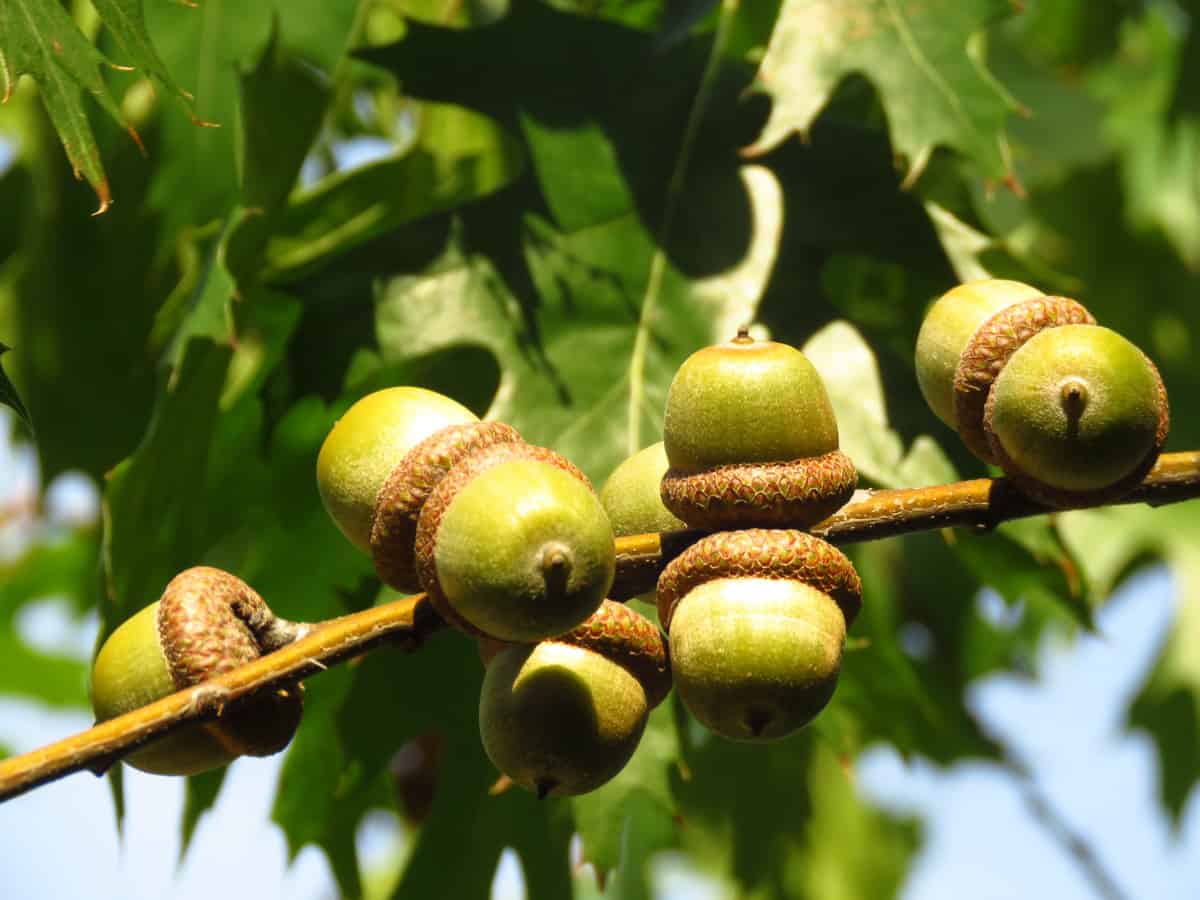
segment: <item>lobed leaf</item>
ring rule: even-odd
[[[941,0],[932,3],[913,0],[790,0],[783,5],[760,69],[758,89],[772,97],[771,117],[749,153],[766,152],[795,131],[804,136],[840,81],[851,73],[863,73],[881,96],[895,150],[904,158],[905,180],[910,183],[922,172],[936,146],[951,147],[968,156],[989,178],[1011,178],[1002,130],[1006,117],[1018,106],[968,47],[969,41],[989,24],[1012,10],[1007,0]]]

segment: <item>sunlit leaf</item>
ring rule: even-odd
[[[969,156],[987,177],[1002,178],[1011,175],[1002,133],[1004,121],[1017,105],[969,48],[969,41],[989,24],[1012,10],[1006,0],[944,0],[932,3],[913,0],[789,0],[783,6],[759,73],[760,89],[772,97],[772,115],[753,149],[767,151],[793,132],[805,134],[841,79],[853,72],[867,75],[882,98],[895,150],[904,157],[909,181],[918,176],[936,146],[951,147]]]

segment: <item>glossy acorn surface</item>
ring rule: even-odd
[[[659,616],[669,633],[674,683],[682,702],[697,719],[722,737],[743,742],[779,738],[806,724],[825,706],[836,688],[846,631],[861,606],[861,582],[848,558],[833,546],[805,532],[793,530],[749,529],[710,535],[693,544],[664,569],[658,585]]]
[[[1095,325],[1071,325],[1045,330],[1032,337],[1013,354],[996,379],[987,405],[986,420],[992,442],[1006,469],[1058,491],[1082,493],[1102,491],[1145,469],[1156,455],[1166,428],[1165,394],[1156,370],[1139,348],[1114,331]]]
[[[664,444],[671,468],[685,474],[731,463],[775,462],[822,455],[839,448],[836,421],[824,384],[812,363],[795,347],[770,341],[755,341],[743,332],[731,341],[696,351],[680,366],[670,386],[665,411]]]
[[[505,641],[530,643],[566,632],[580,624],[599,608],[615,576],[615,552],[611,525],[592,487],[573,465],[554,452],[522,443],[493,446],[461,463],[436,487],[422,510],[417,531],[417,565],[421,580],[435,607],[453,625]]]
[[[780,526],[807,527],[825,518],[846,503],[857,485],[857,472],[851,460],[839,450],[836,417],[818,371],[801,352],[787,345],[768,341],[754,341],[744,329],[730,342],[700,350],[687,359],[676,374],[668,392],[663,440],[670,465],[659,490],[665,507],[691,527],[712,530]]]
[[[441,394],[417,387],[401,386],[377,391],[360,399],[337,421],[322,445],[317,462],[317,485],[324,505],[338,527],[350,541],[365,552],[370,553],[370,533],[378,494],[389,474],[410,449],[443,427],[476,421],[476,416],[464,406]]]
[[[596,789],[617,774],[632,756],[642,735],[650,709],[662,700],[670,687],[666,649],[659,630],[638,613],[609,600],[581,627],[566,635],[531,645],[492,648],[480,700],[479,723],[485,751],[496,766],[519,784],[541,795],[578,795]]]
[[[664,443],[660,441],[645,448],[623,461],[611,474],[600,491],[601,502],[610,520],[615,536],[621,536],[684,529],[688,526],[665,507],[660,497],[660,483],[669,466]]]
[[[671,626],[672,668],[677,692],[689,711],[706,727],[725,738],[742,741],[769,740],[785,736],[811,721],[832,698],[839,674],[846,631],[845,616],[830,596],[800,581],[768,578],[730,578],[706,582],[689,592],[676,609]]]
[[[916,371],[919,387],[928,405],[941,420],[952,428],[957,428],[955,408],[955,377],[961,355],[970,338],[983,323],[1000,310],[1019,302],[1041,296],[1042,292],[1032,286],[1016,281],[997,279],[988,279],[961,284],[942,295],[928,310],[923,320],[916,344]]]

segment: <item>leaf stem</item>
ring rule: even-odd
[[[321,623],[280,649],[237,669],[37,750],[0,762],[0,801],[10,799],[43,784],[84,769],[100,773],[142,745],[190,723],[215,720],[260,691],[291,684],[386,643],[414,652],[425,640],[446,626],[420,594]],[[971,480],[922,488],[858,492],[846,506],[811,529],[814,534],[841,545],[951,527],[970,527],[987,531],[1006,521],[1055,511],[1020,494],[1005,478]],[[617,577],[612,596],[629,597],[651,589],[664,566],[705,532],[674,531],[625,537],[617,539]],[[1200,450],[1164,454],[1140,485],[1116,503],[1166,505],[1200,497]],[[1087,502],[1071,508],[1084,508],[1108,505]]]

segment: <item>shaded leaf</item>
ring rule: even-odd
[[[812,336],[802,349],[821,375],[837,417],[841,449],[851,457],[861,477],[882,487],[916,487],[953,480],[953,468],[929,438],[920,446],[918,459],[905,454],[900,436],[889,428],[882,382],[874,353],[854,327],[844,321],[834,321]]]
[[[428,275],[398,277],[386,287],[378,309],[378,331],[385,362],[461,343],[481,345],[494,354],[501,366],[501,386],[489,414],[515,425],[528,440],[558,449],[597,479],[660,433],[666,389],[679,363],[696,348],[722,339],[748,318],[773,260],[778,224],[778,187],[767,171],[751,167],[743,175],[755,204],[755,245],[741,266],[708,280],[690,281],[671,269],[635,217],[628,216],[573,234],[559,234],[532,217],[521,222],[523,250],[535,312],[525,304],[487,257],[452,249]]]
[[[951,147],[969,156],[987,177],[999,178],[1011,176],[1002,133],[1004,121],[1017,105],[967,48],[971,37],[1012,9],[1007,0],[946,0],[930,3],[907,0],[789,0],[783,6],[759,73],[760,89],[772,97],[772,115],[751,151],[765,152],[793,132],[805,134],[841,79],[853,72],[864,73],[880,92],[895,150],[904,157],[908,182],[918,176],[936,146]]]
[[[16,389],[3,369],[3,365],[0,361],[0,403],[4,404],[16,412],[21,421],[32,431],[32,421]],[[0,360],[6,352],[12,349],[0,342]]]
[[[576,827],[582,841],[584,860],[593,864],[599,876],[606,880],[611,874],[621,897],[649,896],[646,866],[648,855],[677,841],[676,806],[671,786],[672,773],[676,771],[679,749],[672,702],[669,698],[652,712],[640,743],[632,759],[616,778],[594,791],[570,800]]]
[[[418,142],[406,152],[328,177],[294,198],[273,222],[250,221],[230,238],[231,265],[240,272],[251,269],[243,260],[249,243],[262,242],[261,270],[255,275],[267,282],[290,282],[374,237],[421,218],[450,210],[500,189],[521,174],[521,149],[493,121],[465,110],[429,105],[424,108]]]

